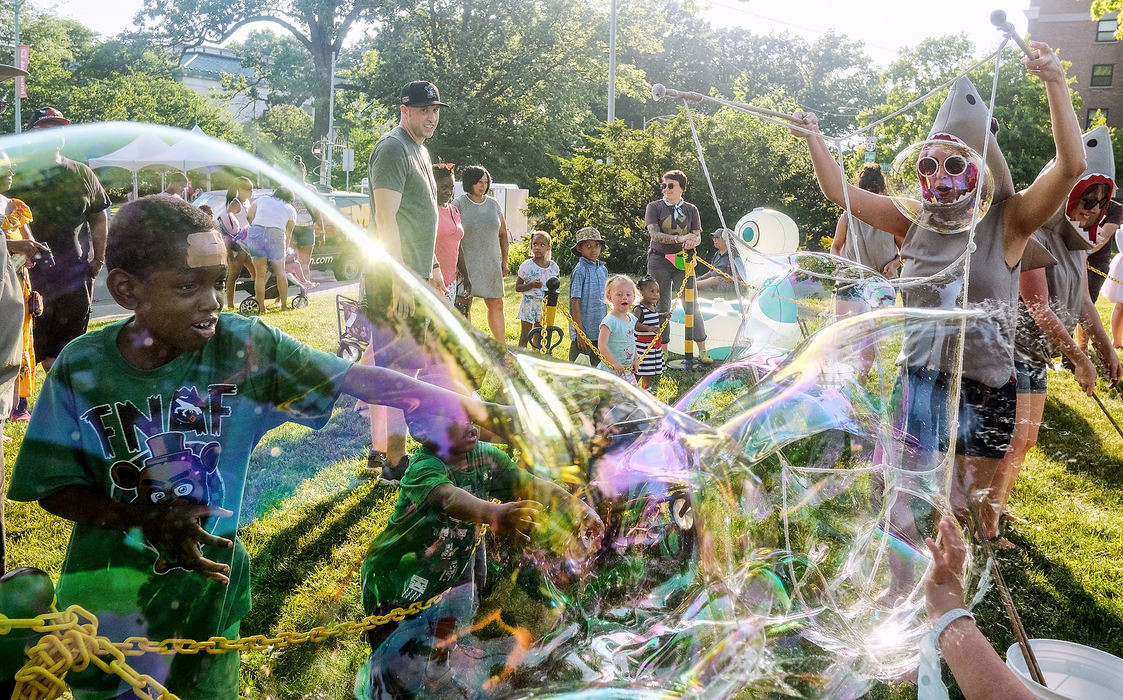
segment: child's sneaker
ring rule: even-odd
[[[386,454],[380,451],[372,450],[368,458],[365,470],[365,475],[371,478],[377,477],[379,485],[398,485],[403,477],[409,461],[409,454],[404,455],[395,466],[389,462]]]
[[[706,350],[702,350],[698,357],[698,363],[705,365],[710,365],[714,364],[715,360],[710,356]]]

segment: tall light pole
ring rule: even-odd
[[[19,66],[20,28],[19,20],[21,0],[14,0],[14,38],[13,55],[16,65]],[[14,116],[14,134],[20,134],[22,122],[21,111],[21,99],[18,87],[15,91]]]
[[[335,136],[334,127],[334,114],[335,70],[336,54],[333,49],[331,57],[329,103],[329,119],[327,137],[327,141],[325,145],[325,162],[321,169],[321,184],[331,186],[331,171],[333,167],[333,149]]]
[[[616,41],[617,19],[617,5],[616,0],[611,0],[610,5],[610,25],[609,48],[609,72],[607,121],[610,125],[615,119],[615,108],[616,90],[615,86],[616,74]]]

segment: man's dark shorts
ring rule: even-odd
[[[384,269],[363,275],[360,286],[362,305],[370,326],[370,343],[374,352],[376,365],[406,372],[422,370],[432,365],[433,359],[422,347],[418,341],[428,339],[429,327],[427,319],[417,314],[403,325],[392,311],[392,273]]]
[[[315,243],[315,230],[314,226],[309,225],[305,226],[295,226],[292,232],[292,246],[295,248],[306,248],[313,247]]]
[[[1015,361],[1017,388],[1017,394],[1045,394],[1047,390],[1047,365],[1039,365]]]
[[[960,388],[959,413],[959,428],[957,432],[956,454],[971,457],[999,459],[1006,454],[1014,429],[1017,394],[1017,382],[1013,377],[1001,387],[995,388],[963,377]],[[948,397],[951,375],[937,370],[919,368],[907,370],[905,404],[906,432],[918,441],[918,449],[922,452],[946,452],[949,441]]]

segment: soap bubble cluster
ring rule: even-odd
[[[771,224],[756,211],[731,239],[740,280],[739,329],[729,360],[670,407],[610,374],[534,354],[512,353],[472,330],[451,305],[395,262],[339,211],[346,193],[317,193],[274,166],[205,137],[147,124],[101,124],[3,139],[18,181],[48,178],[63,134],[65,155],[84,160],[143,136],[215,156],[228,166],[192,174],[221,191],[235,174],[294,190],[303,204],[325,222],[338,254],[359,256],[370,277],[409,292],[415,311],[404,319],[381,305],[362,315],[362,288],[353,285],[307,295],[308,308],[263,317],[317,348],[408,373],[490,402],[483,438],[503,446],[523,471],[559,485],[594,509],[605,524],[602,537],[581,532],[560,502],[546,503],[526,543],[490,532],[473,561],[471,585],[439,604],[456,621],[455,642],[438,648],[426,632],[401,647],[387,680],[436,697],[663,697],[667,692],[697,697],[853,698],[910,669],[922,631],[923,537],[946,511],[947,458],[923,459],[898,422],[900,349],[909,335],[934,327],[954,329],[967,315],[896,307],[897,289],[875,272],[830,256],[794,252],[781,220],[779,250],[762,245]],[[237,582],[211,602],[198,574],[126,568],[90,577],[93,552],[71,549],[64,562],[65,538],[46,533],[61,606],[81,605],[100,618],[100,633],[118,642],[128,635],[174,637],[184,614],[196,615],[194,638],[280,634],[365,619],[357,571],[372,539],[385,530],[397,492],[365,474],[369,422],[352,398],[342,397],[320,431],[287,424],[266,433],[241,477],[226,476],[220,503],[235,515],[208,521],[210,531],[240,539]],[[347,697],[371,650],[363,634],[352,634],[241,655],[243,691],[254,697]],[[192,684],[142,656],[126,658],[175,692]],[[146,618],[148,594],[179,580],[172,610]],[[143,439],[170,429],[148,405],[128,427]],[[86,454],[83,462],[105,484],[115,461],[102,454]],[[131,502],[140,492],[122,481],[106,491],[117,502]],[[899,191],[893,196],[915,199],[918,220],[931,208],[922,193]],[[124,178],[102,171],[120,198],[130,186]],[[968,209],[945,218],[950,231],[975,214]],[[121,545],[143,552],[148,544],[134,532]],[[92,669],[69,679],[87,683],[102,672]],[[115,586],[111,607],[97,586]],[[234,304],[250,293],[241,280]],[[213,613],[207,616],[191,604],[202,600]],[[188,436],[189,445],[205,439],[205,430]],[[413,413],[448,409],[420,404]]]

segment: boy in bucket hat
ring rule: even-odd
[[[599,258],[604,249],[604,239],[598,230],[592,227],[584,227],[578,231],[572,251],[579,257],[570,280],[570,313],[574,327],[570,329],[571,342],[569,356],[571,362],[585,354],[592,367],[599,363],[592,345],[581,338],[574,328],[580,327],[589,340],[595,339],[599,332],[599,326],[606,313],[606,305],[604,300],[605,286],[608,278],[607,267]]]

